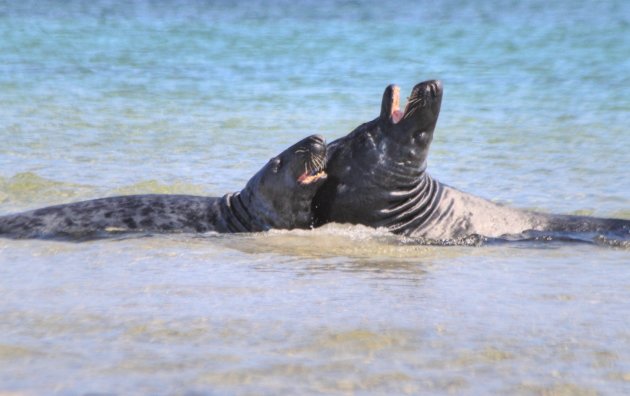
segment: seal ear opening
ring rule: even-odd
[[[278,173],[279,169],[280,170],[282,163],[281,159],[277,157],[275,157],[271,159],[270,162],[271,169],[273,173]]]

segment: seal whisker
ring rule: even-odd
[[[404,117],[405,118],[411,117],[417,110],[419,107],[417,106],[415,106],[410,108],[405,112]]]
[[[319,169],[323,169],[325,166],[324,160],[323,157],[318,157],[317,159],[318,167]]]

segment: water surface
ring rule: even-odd
[[[101,0],[92,2],[0,1],[0,214],[101,196],[152,192],[215,195],[237,190],[272,156],[308,134],[321,133],[331,141],[378,115],[383,88],[394,81],[407,93],[419,81],[438,77],[445,84],[444,100],[429,161],[431,175],[457,188],[514,206],[551,212],[630,218],[630,179],[627,174],[630,145],[630,3],[623,1],[584,1],[398,2],[393,6],[374,1],[228,2],[139,1],[124,5]],[[630,392],[630,278],[628,249],[584,243],[543,242],[440,247],[427,246],[362,227],[331,225],[318,230],[246,235],[161,236],[74,243],[0,240],[0,391],[33,394],[252,394],[308,393],[475,394],[622,394]]]

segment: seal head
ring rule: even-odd
[[[273,228],[280,229],[308,228],[313,225],[312,204],[313,197],[327,178],[325,168],[327,147],[324,138],[319,135],[312,135],[295,144],[273,158],[249,180],[245,188],[238,194],[243,207],[234,213],[240,218],[245,217],[244,222],[250,224],[247,228],[251,231],[261,231]]]
[[[348,135],[331,143],[328,148],[327,172],[329,176],[313,201],[313,206],[317,225],[332,222],[359,224],[374,226],[392,226],[392,222],[398,222],[396,217],[418,207],[409,201],[419,194],[419,186],[430,188],[425,179],[428,152],[439,115],[443,92],[442,83],[437,80],[430,80],[418,84],[413,88],[404,111],[400,111],[400,88],[390,84],[384,91],[379,117],[358,127]],[[410,203],[410,207],[403,210],[405,203]]]
[[[414,87],[408,99],[404,112],[400,110],[400,88],[395,85],[388,86],[383,95],[378,127],[382,136],[382,145],[392,153],[386,157],[393,162],[406,161],[406,166],[421,170],[425,169],[429,149],[440,111],[443,90],[440,80],[424,81]],[[395,168],[395,164],[390,165]]]

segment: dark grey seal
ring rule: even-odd
[[[374,227],[385,227],[394,233],[433,240],[455,240],[474,235],[493,237],[520,234],[529,231],[612,232],[630,233],[630,220],[604,219],[582,216],[553,215],[514,209],[465,193],[434,180],[426,171],[428,154],[439,115],[443,92],[442,83],[435,80],[420,83],[414,87],[403,113],[399,108],[399,87],[389,85],[384,92],[380,116],[358,127],[348,135],[329,144],[327,166],[328,178],[313,200],[316,225],[332,222],[358,224]]]
[[[250,179],[243,190],[220,197],[208,197],[181,195],[138,195],[111,197],[49,207],[0,217],[0,236],[19,238],[89,239],[112,236],[121,233],[156,233],[175,232],[196,233],[212,231],[221,233],[254,232],[276,229],[310,228],[312,224],[311,203],[317,189],[326,178],[325,168],[326,144],[321,136],[313,135],[293,145],[271,160]]]

